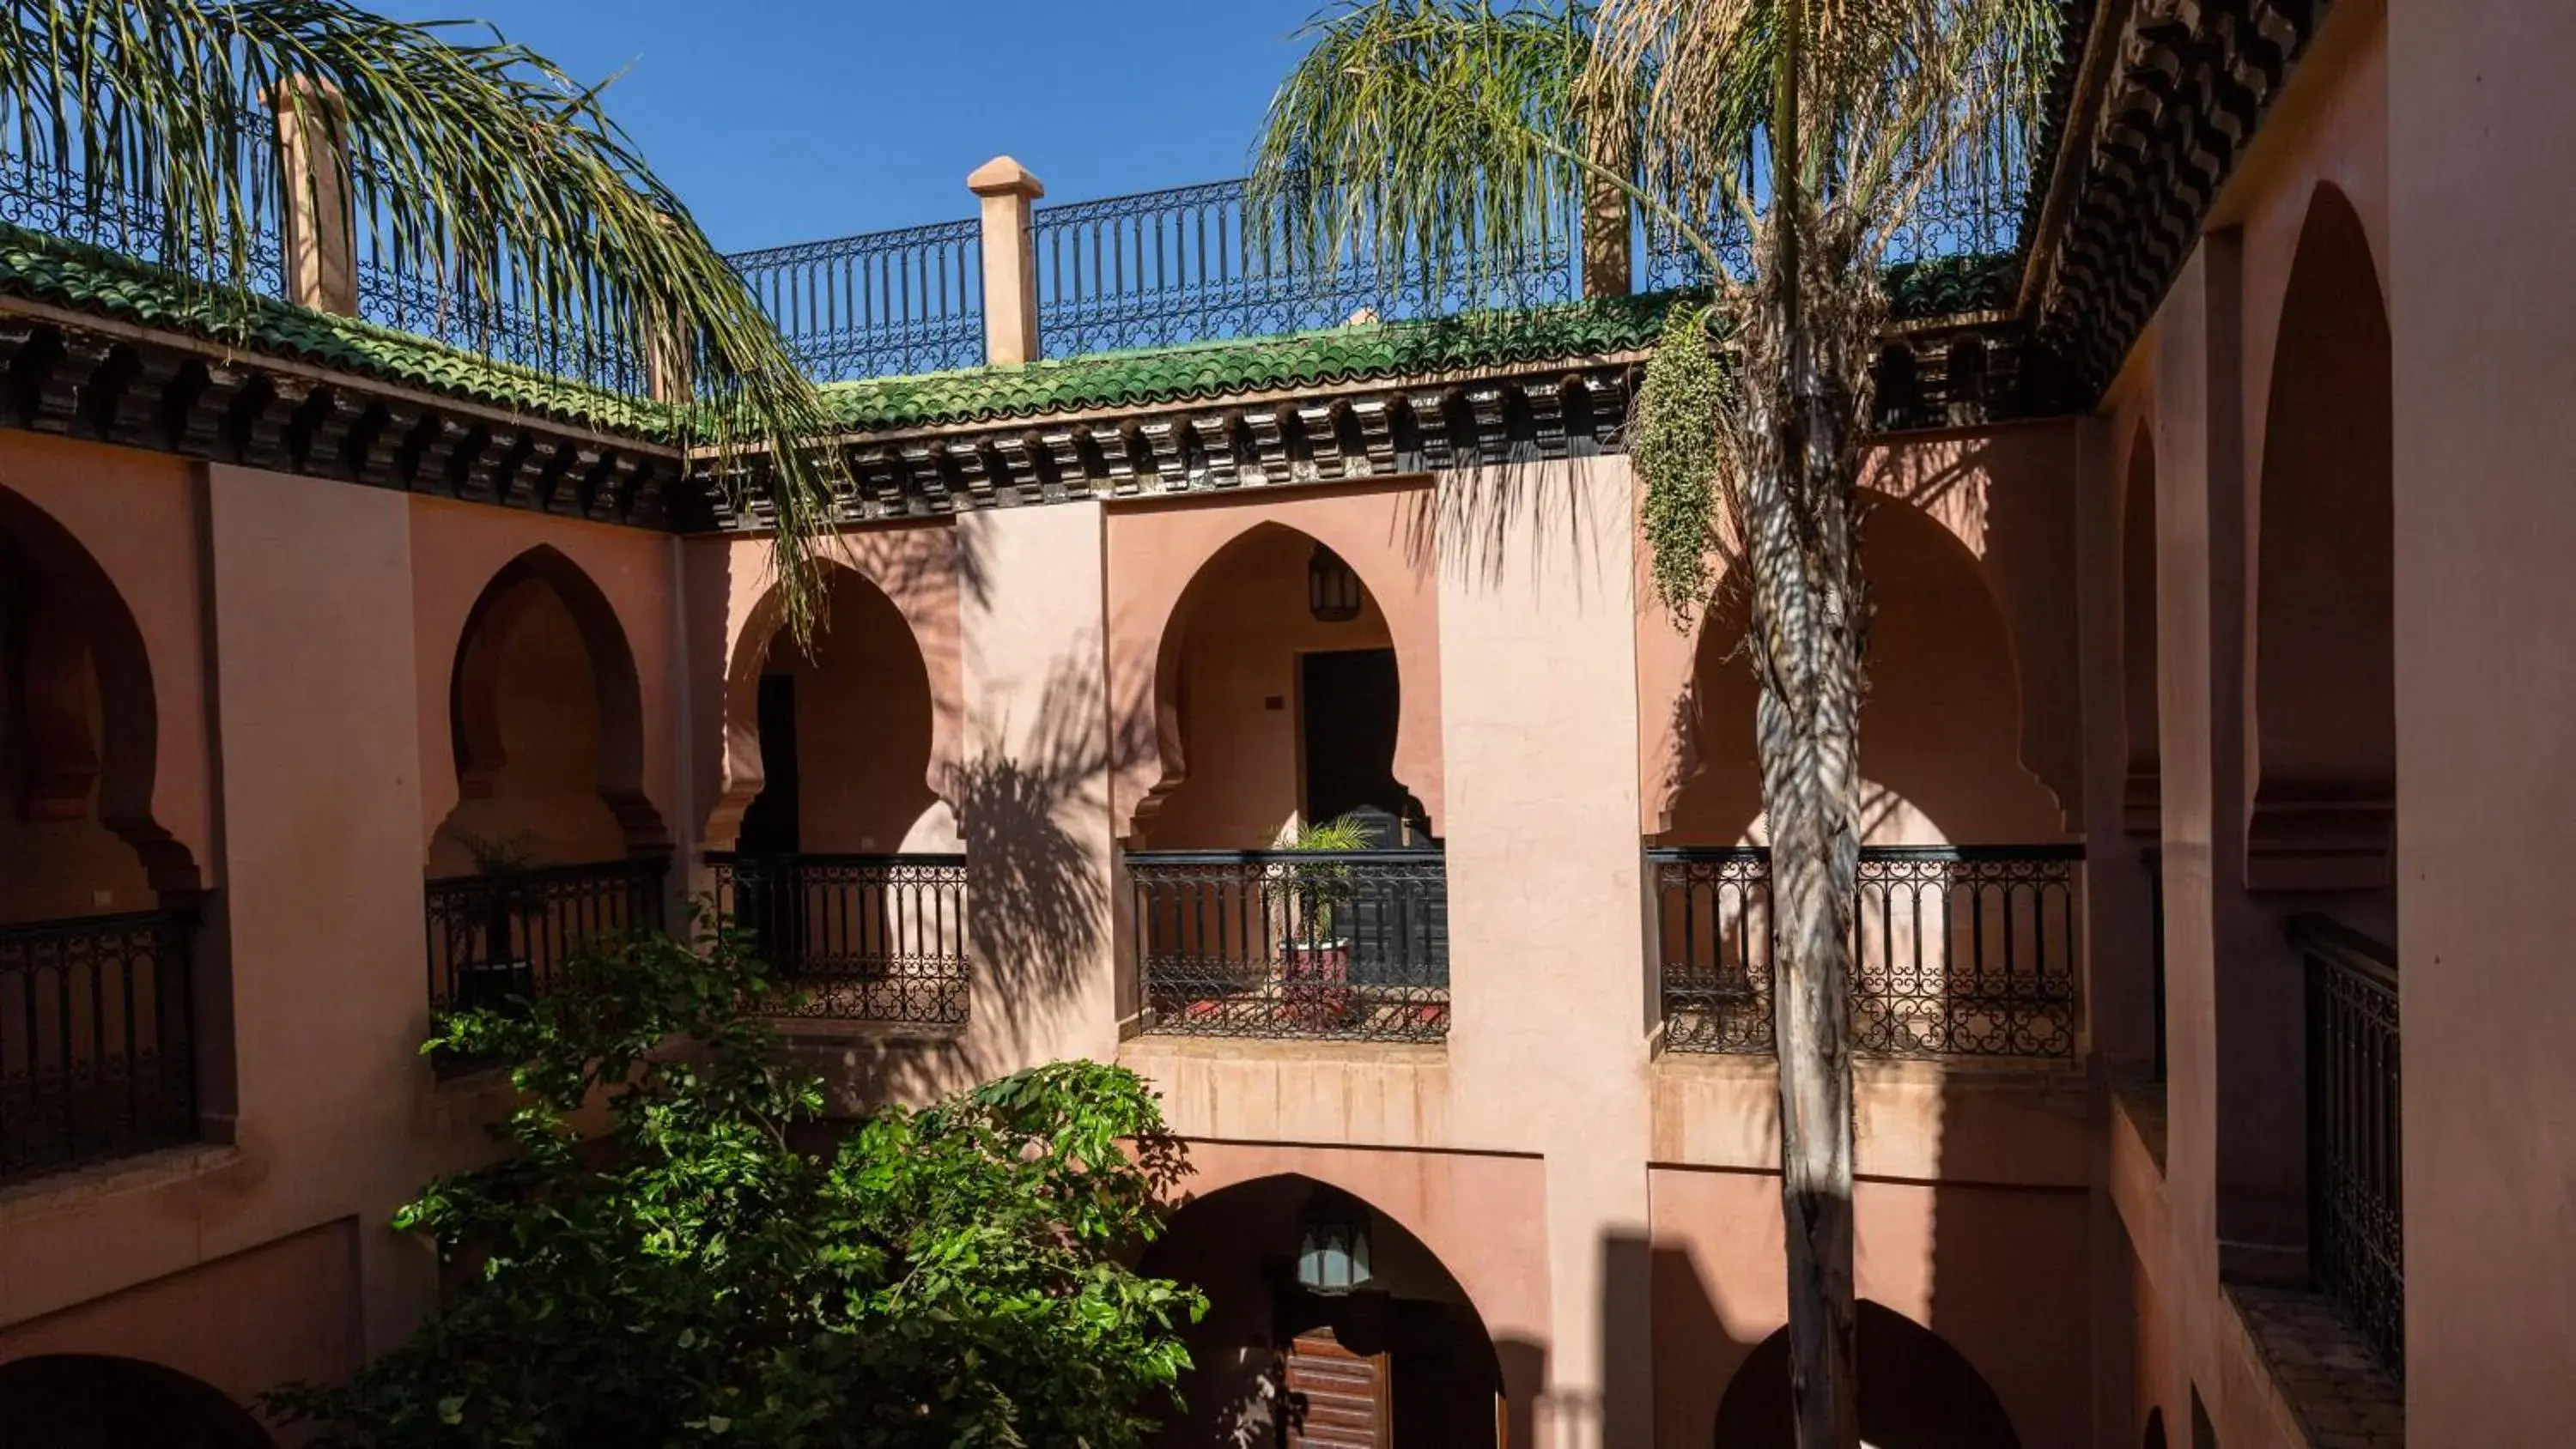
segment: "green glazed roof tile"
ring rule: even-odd
[[[93,246],[0,224],[0,291],[253,351],[291,357],[518,411],[538,412],[629,435],[660,438],[673,431],[671,411],[661,405],[577,384],[395,330],[203,282]]]

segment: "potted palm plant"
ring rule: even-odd
[[[1283,952],[1283,993],[1288,1014],[1298,1025],[1317,1030],[1329,1029],[1348,1019],[1353,1003],[1350,976],[1351,943],[1348,934],[1355,894],[1350,863],[1327,858],[1292,862],[1289,875],[1292,893]],[[1347,816],[1298,829],[1282,846],[1293,855],[1327,856],[1370,848],[1376,843],[1366,822]]]

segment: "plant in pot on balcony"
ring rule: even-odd
[[[1283,944],[1283,1002],[1290,1021],[1308,1030],[1327,1030],[1346,1022],[1355,1003],[1350,983],[1350,909],[1356,897],[1350,864],[1337,858],[1290,862],[1292,901],[1287,917],[1287,937]],[[1282,846],[1291,855],[1325,855],[1368,849],[1375,843],[1366,823],[1348,816],[1300,828]]]
[[[535,995],[534,964],[516,940],[516,924],[531,908],[529,874],[538,867],[533,833],[523,831],[500,838],[461,833],[456,838],[474,862],[475,873],[484,883],[471,919],[450,921],[453,1006],[458,1009],[497,1008],[514,999],[527,1000]],[[471,945],[477,927],[482,941],[478,950]]]

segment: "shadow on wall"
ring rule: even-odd
[[[1052,665],[1031,721],[988,720],[941,792],[955,801],[968,870],[967,937],[975,972],[970,1025],[963,1036],[928,1039],[881,1038],[833,1043],[835,1110],[859,1112],[884,1101],[921,1101],[1059,1055],[1066,1015],[1095,985],[1116,915],[1108,836],[1109,782],[1117,771],[1154,756],[1150,710],[1111,709],[1102,682],[1097,638]],[[1135,987],[1123,962],[1117,976],[1120,1016],[1132,1012]]]

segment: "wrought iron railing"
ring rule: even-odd
[[[91,245],[206,282],[239,288],[264,297],[284,295],[282,228],[265,172],[276,165],[274,146],[261,138],[246,139],[239,162],[245,177],[238,226],[213,236],[172,231],[161,208],[122,182],[93,170],[77,149],[68,155],[29,146],[12,113],[0,108],[0,224]]]
[[[1450,1017],[1445,861],[1437,848],[1356,851],[1130,852],[1125,860],[1134,895],[1134,939],[1150,1031],[1175,1035],[1431,1041],[1445,1037]]]
[[[498,1007],[542,996],[583,951],[620,940],[633,931],[663,926],[667,857],[656,854],[605,862],[433,879],[426,886],[428,989],[433,1011]]]
[[[167,910],[0,927],[0,1182],[189,1141],[197,1133],[192,966],[193,911]]]
[[[718,918],[751,934],[753,952],[801,997],[793,1015],[956,1029],[968,1022],[971,992],[965,918],[967,886],[965,857],[955,854],[856,855],[798,854],[777,856],[712,855]]]
[[[972,367],[985,361],[979,224],[971,220],[900,229],[735,254],[728,259],[781,329],[802,366],[817,380],[844,380]]]
[[[1971,1057],[2071,1061],[2077,1026],[2080,845],[1996,847],[1869,847],[1860,852],[1855,976],[1851,986],[1853,1047],[1858,1054],[1895,1057]],[[1760,1054],[1774,1050],[1771,884],[1768,850],[1743,847],[1720,849],[1656,848],[1647,853],[1654,881],[1666,1047],[1677,1051]]]
[[[2312,1275],[2395,1375],[2404,1376],[2403,1156],[2399,981],[2395,951],[2323,916],[2305,915],[2290,922],[2289,938],[2305,959],[2307,991],[2309,1250]]]
[[[1343,325],[1364,313],[1379,320],[1437,317],[1484,310],[1515,310],[1574,298],[1571,227],[1551,241],[1508,253],[1464,244],[1418,265],[1386,265],[1353,247],[1319,259],[1300,239],[1247,205],[1247,182],[1239,179],[1035,209],[1032,223],[1042,353],[1069,357],[1112,349],[1258,336]]]

